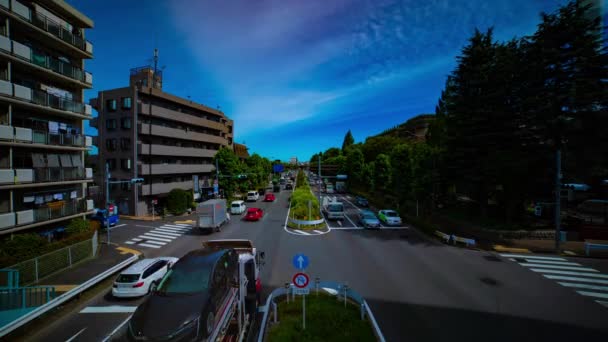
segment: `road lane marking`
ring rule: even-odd
[[[134,313],[137,308],[137,306],[125,306],[115,305],[112,305],[108,306],[91,306],[87,307],[80,311],[80,313]]]
[[[174,228],[184,229],[187,228],[192,228],[192,226],[185,227],[183,226],[174,225],[168,224],[164,224],[163,227]]]
[[[582,266],[581,264],[573,262],[552,261],[537,260],[526,260],[531,263],[546,264],[554,265],[573,266]],[[527,259],[529,258],[525,258],[523,259]]]
[[[147,244],[148,243],[139,243],[138,246],[141,246],[153,248],[160,248],[160,246]]]
[[[337,224],[341,227],[342,227],[342,221],[341,220],[337,220]]]
[[[583,284],[575,283],[563,282],[559,282],[557,283],[563,286],[579,288],[584,289],[596,290],[601,291],[608,291],[608,287],[604,286],[600,286]]]
[[[188,230],[174,228],[166,227],[162,226],[164,227],[155,228],[158,229],[162,229],[168,231],[170,231],[176,233],[185,233],[190,231],[190,229],[186,229]]]
[[[608,299],[608,293],[601,293],[585,291],[575,291],[578,293],[582,295],[587,296],[601,298]]]
[[[158,228],[157,226],[141,225],[134,225],[138,227],[151,228]]]
[[[86,327],[84,328],[77,332],[77,333],[67,340],[64,342],[70,342],[74,340],[83,332],[88,328]]]
[[[142,235],[143,236],[139,236],[142,237],[146,240],[154,240],[166,242],[171,242],[171,240],[170,239],[158,238],[158,237]]]
[[[599,272],[596,270],[591,268],[579,267],[564,266],[552,265],[537,264],[531,263],[520,263],[520,265],[528,267],[538,267],[554,269],[571,270],[585,271],[592,272]]]
[[[135,244],[135,242],[133,241],[125,241],[126,244]]]
[[[568,275],[583,276],[597,278],[603,278],[608,279],[608,275],[593,273],[580,272],[564,271],[547,269],[535,268],[531,268],[532,271],[540,273],[548,273],[561,274]]]
[[[365,228],[356,226],[354,227],[342,227],[338,228],[338,227],[331,228],[331,230],[365,230],[363,229]]]
[[[129,317],[128,317],[112,330],[107,337],[102,340],[102,342],[109,342],[113,336],[115,336],[121,328],[127,324],[132,317],[134,315],[129,315]]]
[[[136,238],[134,238],[130,239],[137,242],[142,241],[142,239]]]
[[[163,238],[170,239],[172,240],[178,238],[176,237],[165,235],[163,235],[159,233],[146,232],[148,233],[141,234],[145,237],[149,236]],[[141,237],[140,235],[139,237]]]
[[[508,258],[510,257],[515,258],[535,259],[544,260],[562,261],[566,261],[568,260],[564,258],[554,257],[548,257],[534,256],[515,254],[500,254],[500,256]]]
[[[128,225],[126,224],[123,223],[123,224],[116,225],[112,227],[111,228],[110,230],[124,226]]]
[[[608,301],[606,301],[596,300],[596,302],[606,307],[608,307]]]
[[[167,244],[167,242],[164,242],[152,240],[148,240],[144,243],[149,244],[151,244],[163,246]]]
[[[556,280],[563,280],[576,281],[589,283],[604,284],[608,285],[608,280],[602,280],[585,278],[575,277],[561,276],[547,275],[543,274],[543,276],[549,279]]]
[[[355,227],[357,227],[357,225],[350,219],[346,213],[344,213],[345,219],[346,217],[348,221]]]
[[[303,235],[310,235],[312,234],[299,230],[293,230],[296,232]]]
[[[179,223],[175,223],[175,225],[186,227],[192,227],[192,225],[190,224]]]
[[[179,234],[172,231],[167,231],[160,229],[156,229],[149,232],[151,233],[155,233],[155,234],[171,236],[178,237],[183,235],[184,234]]]
[[[320,234],[324,232],[317,230],[312,230],[315,232]]]

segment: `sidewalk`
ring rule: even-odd
[[[58,295],[66,292],[122,262],[128,259],[134,254],[142,254],[138,251],[112,245],[100,244],[98,250],[98,255],[94,258],[83,262],[54,275],[40,281],[39,285],[47,285],[54,286]]]

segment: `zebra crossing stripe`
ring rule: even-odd
[[[597,278],[603,278],[608,279],[608,275],[592,273],[582,272],[563,271],[557,270],[547,269],[535,268],[531,268],[532,271],[540,273],[546,273],[561,274],[568,275],[581,276]]]
[[[182,235],[183,234],[179,234],[172,231],[167,231],[159,229],[156,229],[149,232],[154,233],[161,235],[165,235],[178,237]]]
[[[152,240],[148,240],[144,243],[159,245],[161,245],[162,246],[167,244],[167,242],[156,241]]]
[[[519,254],[499,254],[503,257],[508,258],[518,258],[533,259],[544,260],[563,261],[568,261],[564,258],[558,257],[550,257],[534,256]]]
[[[179,226],[188,227],[192,227],[192,225],[188,224],[176,223],[175,225]]]
[[[155,229],[162,229],[171,231],[176,232],[187,232],[191,230],[189,229],[183,229],[168,227],[163,226]]]
[[[153,236],[152,236],[143,235],[139,237],[142,237],[147,240],[154,240],[166,242],[171,242],[171,240],[170,239],[166,239],[160,238]]]
[[[166,224],[161,227],[164,227],[175,228],[182,229],[191,228],[191,226],[187,227],[174,225]]]
[[[132,238],[131,240],[138,242],[142,241],[142,239],[136,238]]]
[[[567,266],[549,265],[530,263],[520,263],[520,265],[528,267],[539,267],[555,269],[570,270],[584,271],[591,272],[599,272],[596,270],[591,268],[579,267]]]
[[[153,248],[161,248],[161,246],[147,244],[145,243],[139,243],[138,246],[141,246]]]
[[[556,280],[562,280],[575,281],[589,283],[599,284],[603,284],[608,285],[608,280],[602,280],[586,278],[575,277],[563,276],[559,276],[549,275],[543,274],[543,276],[549,279]]]
[[[125,241],[126,244],[135,244],[135,242],[131,241]]]
[[[582,295],[587,296],[601,298],[608,299],[608,293],[589,292],[587,291],[575,291],[578,293]]]
[[[606,307],[608,307],[608,301],[606,301],[596,300],[596,302]]]
[[[584,289],[594,290],[603,291],[608,291],[608,287],[604,286],[589,285],[585,284],[573,283],[563,282],[559,282],[557,283],[563,286],[579,288]]]
[[[143,234],[145,236],[150,236],[162,238],[172,239],[176,239],[177,237],[172,236],[164,235],[157,233],[148,232]]]
[[[526,260],[532,263],[545,264],[555,265],[572,266],[582,266],[581,264],[573,262],[554,261],[534,260]]]

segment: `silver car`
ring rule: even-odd
[[[380,222],[379,220],[374,213],[368,210],[364,210],[359,213],[359,221],[361,225],[365,228],[380,228]]]

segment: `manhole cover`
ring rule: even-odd
[[[485,284],[491,286],[497,286],[499,285],[498,281],[492,278],[488,277],[484,277],[480,278],[480,281]]]
[[[502,262],[502,259],[498,258],[497,256],[491,255],[488,255],[484,256],[485,259],[489,261],[498,262]]]

